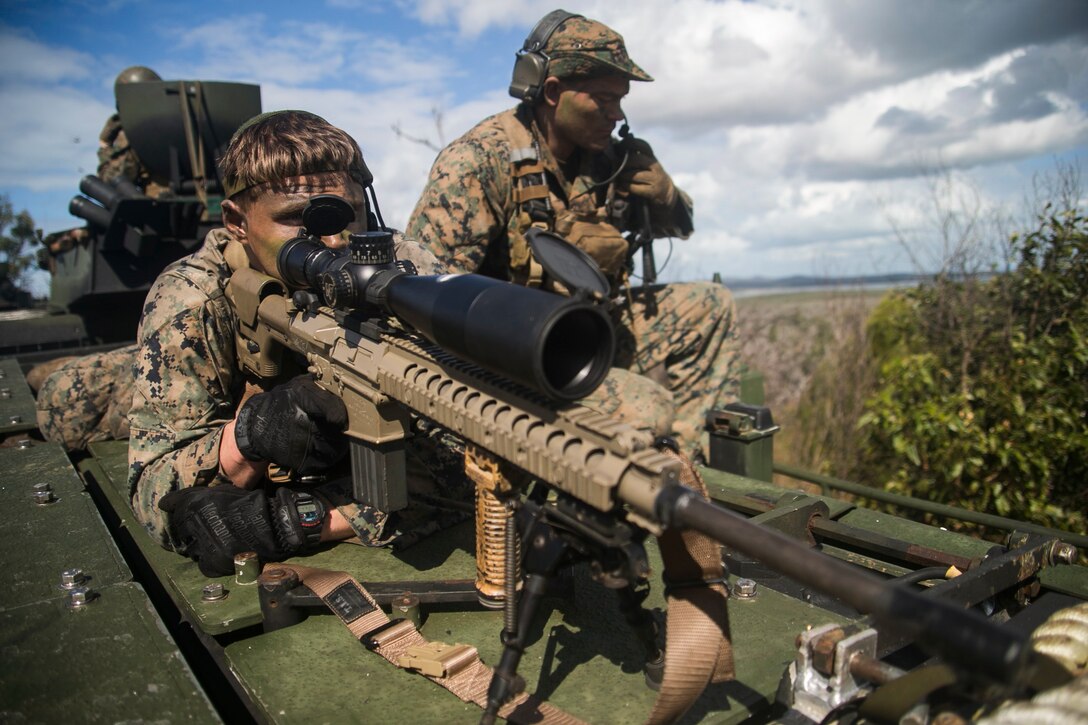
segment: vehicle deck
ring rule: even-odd
[[[273,722],[478,722],[481,711],[417,675],[397,668],[363,647],[333,615],[317,614],[294,626],[264,633],[256,585],[238,585],[231,576],[207,580],[191,561],[159,547],[136,522],[128,502],[126,441],[95,442],[75,470],[59,447],[34,441],[27,447],[0,448],[0,499],[11,514],[0,527],[0,559],[14,579],[0,594],[3,635],[0,719],[154,720],[212,722],[228,717],[209,703],[201,664],[189,665],[171,634],[181,620],[227,673],[254,719]],[[575,571],[563,596],[546,600],[536,637],[518,668],[531,692],[587,722],[630,722],[644,719],[656,696],[644,683],[641,648],[624,623],[613,594],[592,581],[584,568]],[[796,655],[796,637],[808,627],[849,621],[847,613],[807,591],[785,595],[769,582],[751,600],[732,599],[729,607],[737,674],[736,681],[709,687],[682,722],[726,723],[769,719],[783,672]],[[969,561],[984,556],[993,544],[827,498],[809,497],[754,480],[705,469],[712,497],[735,509],[768,521],[799,503],[819,499],[828,506],[827,519],[847,529],[849,536],[821,546],[828,553],[894,576],[906,572],[927,556]],[[363,582],[406,582],[405,589],[426,592],[428,582],[470,579],[475,573],[472,524],[468,521],[400,552],[342,543],[291,561],[308,566],[346,571]],[[424,605],[422,632],[428,640],[475,645],[486,663],[498,662],[503,613],[471,604]],[[0,421],[32,414],[25,383],[13,361],[0,361],[9,397],[0,400]],[[1088,577],[1083,567],[1059,566],[1042,571],[1042,587],[1088,599]],[[97,599],[74,611],[66,605],[68,593],[58,588],[62,571],[78,567],[88,574]],[[163,623],[144,590],[160,586],[174,607]],[[51,481],[58,501],[44,507],[32,502],[31,485]],[[218,602],[203,601],[203,587],[213,582],[223,583],[228,595]],[[657,580],[647,606],[664,606],[662,588]],[[843,543],[853,535],[867,539],[864,548]],[[660,556],[649,546],[654,572],[660,572]]]

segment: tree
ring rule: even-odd
[[[881,372],[877,386],[858,425],[865,439],[864,469],[870,479],[882,481],[891,490],[1083,533],[1088,522],[1088,500],[1082,483],[1088,473],[1088,332],[1088,222],[1080,206],[1079,177],[1073,169],[1060,169],[1053,202],[1042,205],[1031,232],[1011,237],[1012,270],[987,278],[939,274],[933,282],[891,297],[876,310],[869,324],[870,351]]]
[[[5,302],[11,302],[15,300],[17,293],[25,283],[25,275],[35,261],[30,248],[40,242],[39,234],[29,213],[25,210],[16,214],[8,196],[0,194],[0,289]]]

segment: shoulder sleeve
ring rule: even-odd
[[[235,403],[233,391],[235,377],[233,319],[224,297],[201,288],[185,275],[169,272],[160,276],[150,291],[141,321],[133,369],[135,382],[132,407],[130,411],[129,482],[134,512],[154,538],[168,545],[165,521],[156,504],[163,495],[180,487],[209,484],[218,473],[219,442],[223,426],[233,418]]]
[[[497,132],[487,133],[470,133],[443,149],[434,163],[426,186],[412,214],[406,233],[408,237],[416,240],[452,272],[478,272],[483,262],[490,244],[505,237],[510,214],[509,205],[511,183],[509,171],[509,149]]]

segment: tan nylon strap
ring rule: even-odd
[[[514,201],[519,205],[527,201],[535,199],[544,199],[549,197],[549,189],[543,185],[536,185],[534,186],[522,186],[516,187],[513,191]]]
[[[366,641],[367,636],[391,622],[367,591],[353,578],[345,572],[325,570],[288,564],[277,564],[274,566],[291,570],[298,574],[300,581],[318,595],[343,622],[355,638]],[[492,670],[481,661],[473,647],[470,655],[451,665],[452,672],[444,677],[436,677],[420,674],[451,692],[463,701],[473,703],[482,708],[487,705],[487,694],[492,677]],[[542,723],[549,725],[584,725],[582,721],[555,707],[525,693],[521,694],[501,708],[498,714],[512,723]],[[427,640],[408,621],[390,626],[375,634],[373,651],[395,665],[409,648],[429,644]]]
[[[664,676],[658,695],[647,722],[654,725],[676,721],[691,707],[710,682],[719,682],[734,679],[734,668],[727,605],[728,592],[723,583],[699,584],[723,579],[720,544],[698,532],[668,529],[658,538],[664,564],[664,579],[673,586],[668,595],[666,656]],[[707,497],[706,486],[690,461],[678,456],[682,462],[681,483]]]

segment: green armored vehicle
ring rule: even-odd
[[[325,199],[280,254],[291,287],[242,268],[226,291],[241,316],[237,347],[246,370],[271,377],[285,356],[303,353],[320,386],[342,394],[347,410],[356,497],[397,509],[406,502],[398,443],[423,418],[463,438],[476,504],[436,501],[464,514],[460,522],[405,549],[333,545],[286,562],[264,562],[240,552],[232,575],[206,578],[192,561],[159,548],[131,513],[126,441],[100,442],[73,456],[39,438],[20,358],[0,360],[0,478],[9,516],[0,536],[11,583],[0,598],[4,627],[0,710],[5,721],[392,722],[791,722],[961,722],[985,716],[996,722],[1085,717],[1083,672],[1088,662],[1088,571],[1076,564],[1084,538],[1008,522],[1009,539],[1001,546],[862,508],[840,498],[772,486],[774,422],[753,385],[744,400],[708,416],[712,440],[710,464],[699,469],[709,501],[696,493],[693,470],[631,429],[569,403],[599,383],[611,357],[604,317],[586,299],[593,280],[574,271],[560,239],[537,234],[535,253],[575,295],[568,299],[471,276],[438,279],[414,275],[393,258],[388,234],[352,234],[350,252],[329,253],[317,239],[338,232],[336,203]],[[532,305],[538,325],[520,335],[474,323],[466,311],[478,303],[510,308]],[[112,244],[140,247],[127,222],[115,230]],[[828,490],[849,485],[825,478]]]
[[[399,668],[359,641],[296,571],[239,557],[235,576],[206,579],[192,562],[157,546],[134,519],[128,502],[126,442],[93,443],[85,456],[71,459],[58,447],[34,439],[33,401],[14,358],[0,362],[4,435],[26,441],[0,450],[0,473],[10,518],[2,533],[9,583],[2,600],[4,655],[1,712],[11,722],[152,720],[214,722],[477,722],[482,711],[426,680],[455,675],[459,650],[421,650]],[[960,722],[1009,694],[1024,700],[1038,690],[1052,695],[1068,676],[1028,662],[1017,644],[1055,615],[1059,634],[1041,638],[1070,652],[1070,669],[1083,668],[1088,571],[1074,564],[1077,549],[1048,533],[1013,532],[1003,547],[864,509],[835,498],[785,490],[758,479],[706,468],[701,471],[715,505],[740,513],[737,547],[723,548],[731,596],[728,606],[735,679],[708,685],[682,722],[813,722],[864,713],[870,722]],[[564,572],[542,599],[517,670],[529,693],[588,723],[644,720],[657,696],[648,683],[647,651],[616,593],[600,584],[600,571],[583,562]],[[292,561],[292,565],[350,574],[394,619],[409,622],[431,643],[472,646],[488,666],[501,662],[505,613],[479,604],[473,522],[467,521],[400,552],[341,544]],[[768,442],[757,426],[760,415],[744,409],[725,413],[719,435],[735,461],[764,466],[750,447]],[[792,579],[774,569],[779,551],[796,557],[795,548],[817,551],[835,566],[805,563],[813,571]],[[850,568],[872,573],[889,583],[866,601],[879,616],[868,618],[852,607],[869,581],[849,575]],[[644,608],[665,607],[658,547],[646,544],[652,584]],[[757,530],[795,541],[760,560]],[[921,593],[899,612],[895,588]],[[969,621],[944,620],[949,611],[976,612]],[[961,651],[942,648],[947,636]],[[931,600],[952,605],[928,610]],[[1046,709],[1029,701],[1020,708]]]
[[[260,89],[256,85],[209,81],[167,81],[119,82],[115,87],[119,121],[149,185],[142,187],[121,175],[106,181],[92,174],[80,181],[80,194],[71,200],[68,211],[88,226],[47,236],[40,262],[51,274],[49,309],[0,323],[0,354],[19,355],[24,361],[54,356],[66,349],[86,350],[131,341],[149,286],[168,263],[195,250],[210,229],[220,226],[222,190],[214,163],[240,124],[261,111]]]

